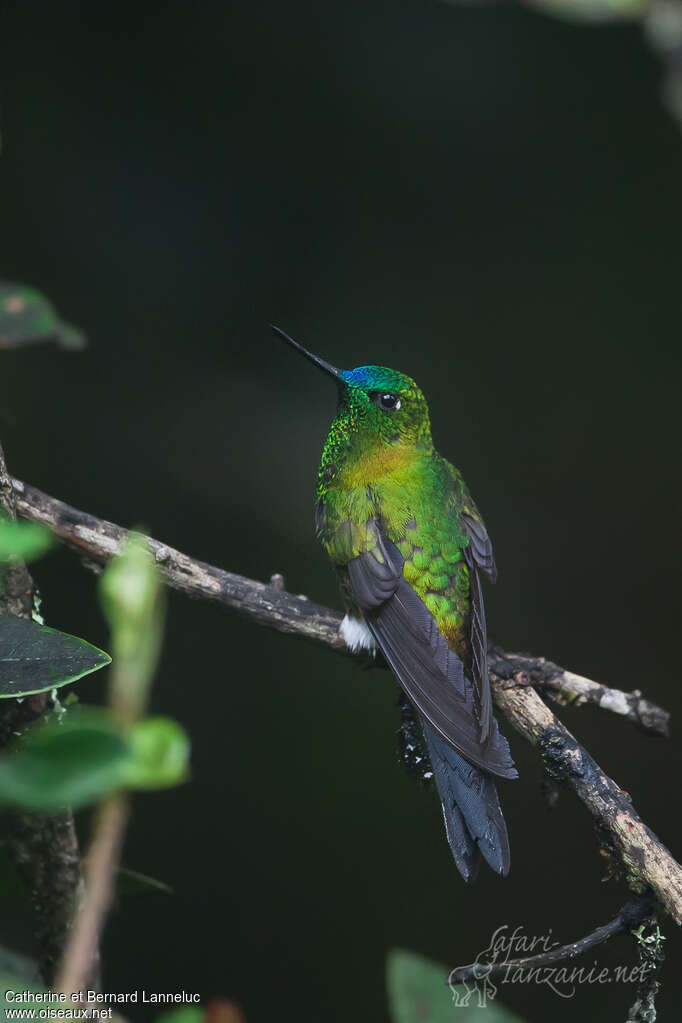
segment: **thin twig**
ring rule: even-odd
[[[514,728],[537,748],[550,775],[571,787],[593,817],[602,849],[619,867],[631,889],[640,894],[651,888],[662,905],[678,923],[682,922],[682,868],[636,813],[629,796],[602,771],[587,752],[551,711],[527,680],[522,684],[514,683],[514,675],[536,666],[541,675],[547,662],[523,655],[523,667],[519,668],[519,657],[491,648],[490,671],[495,702]],[[338,631],[341,615],[301,597],[200,562],[151,538],[148,542],[166,584],[194,597],[210,600],[236,611],[265,626],[313,640],[341,653],[349,653]],[[76,510],[28,485],[15,480],[18,514],[49,525],[66,544],[86,557],[88,563],[104,563],[117,553],[129,533],[121,527]]]
[[[633,930],[650,916],[652,909],[652,902],[650,898],[636,897],[627,902],[620,910],[615,918],[584,937],[570,944],[556,947],[537,955],[511,960],[507,959],[495,960],[487,963],[483,961],[452,969],[448,977],[448,984],[452,986],[472,980],[479,980],[519,969],[527,970],[579,957],[592,948],[621,933]],[[493,957],[498,954],[498,950],[493,947],[488,950]]]
[[[92,971],[102,927],[113,897],[114,884],[113,880],[118,864],[129,811],[128,800],[124,794],[114,794],[104,801],[97,812],[93,836],[86,863],[86,884],[85,893],[73,923],[71,935],[56,982],[56,989],[70,997],[77,992],[83,992],[82,1001],[88,1002],[85,994]]]
[[[498,676],[513,685],[533,685],[560,705],[580,706],[590,704],[623,717],[649,734],[669,737],[669,713],[644,698],[639,690],[628,693],[618,689],[605,686],[585,677],[566,670],[544,658],[526,654],[505,652],[491,645],[489,649],[489,663]]]
[[[103,581],[102,604],[111,629],[112,668],[109,677],[109,706],[112,718],[127,731],[146,712],[150,685],[158,659],[163,629],[164,592],[156,571],[138,536],[129,550],[126,565],[113,565]],[[80,1001],[87,1004],[89,1000],[83,993],[114,893],[114,880],[119,861],[130,809],[129,797],[119,790],[105,798],[96,812],[92,840],[86,860],[86,882],[84,898],[74,920],[71,935],[58,976],[58,988],[68,996],[81,992]]]

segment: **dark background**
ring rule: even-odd
[[[45,347],[0,355],[0,431],[12,472],[72,504],[125,525],[143,524],[157,537],[207,561],[261,580],[281,570],[289,588],[338,607],[335,580],[313,536],[312,501],[317,462],[335,399],[333,387],[271,337],[266,322],[276,320],[337,365],[390,364],[415,376],[430,400],[436,444],[463,470],[495,541],[501,581],[487,595],[490,632],[509,649],[531,649],[581,673],[628,690],[638,687],[681,719],[677,645],[679,572],[679,259],[682,138],[658,101],[660,70],[636,26],[574,26],[516,8],[328,1],[317,3],[140,4],[8,3],[3,11],[1,52],[0,275],[42,288],[92,340],[82,355]],[[192,781],[181,789],[137,797],[124,862],[171,883],[176,895],[129,898],[111,916],[104,945],[107,989],[179,990],[234,997],[250,1021],[386,1021],[383,969],[387,948],[403,946],[452,966],[470,961],[502,923],[569,942],[610,917],[625,898],[622,885],[606,882],[587,814],[568,792],[552,815],[542,806],[539,760],[518,736],[510,737],[522,780],[501,787],[512,843],[512,873],[504,882],[487,873],[467,888],[451,863],[434,794],[420,790],[395,763],[396,692],[389,676],[172,594],[164,655],[153,697],[154,710],[179,717],[193,738]],[[674,852],[680,854],[680,742],[648,739],[614,716],[585,709],[561,714]],[[63,550],[36,566],[48,623],[108,644],[91,577]],[[623,1019],[634,990],[612,984],[581,986],[571,1000],[538,986],[505,986],[498,997],[530,1020]],[[669,954],[659,1018],[674,1019],[680,1006],[679,937],[667,923]],[[0,940],[30,951],[28,924],[3,913]],[[585,962],[634,963],[632,944],[621,937]],[[94,676],[77,687],[83,700],[101,699],[105,680]]]

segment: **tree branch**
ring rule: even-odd
[[[648,734],[669,737],[669,712],[643,698],[639,689],[629,693],[602,685],[590,679],[566,670],[543,657],[505,652],[499,648],[491,645],[488,652],[489,664],[500,680],[513,685],[529,685],[542,689],[543,693],[562,706],[591,704],[624,717]]]
[[[7,849],[28,889],[35,914],[37,951],[41,972],[46,982],[50,983],[66,942],[74,905],[83,886],[78,845],[72,813],[67,812],[48,817],[25,813],[8,814]],[[0,700],[0,749],[14,741],[17,734],[34,722],[53,706],[52,697],[45,693],[28,696],[20,700]],[[5,569],[0,585],[0,613],[30,619],[32,615],[34,590],[32,579],[23,562],[18,561]],[[15,494],[6,468],[3,451],[0,445],[0,508],[12,519],[16,514]]]
[[[512,960],[505,958],[487,963],[478,961],[469,965],[454,968],[448,976],[448,984],[453,986],[472,980],[477,981],[503,973],[508,975],[518,969],[527,970],[579,957],[594,947],[625,931],[632,931],[650,917],[652,910],[652,900],[646,897],[635,897],[627,902],[619,911],[615,918],[577,941],[536,955]],[[488,950],[493,956],[499,952],[493,947]]]
[[[630,888],[640,894],[650,887],[662,905],[678,923],[682,923],[682,868],[656,836],[639,817],[628,794],[603,772],[590,755],[557,718],[532,688],[505,688],[493,672],[491,679],[496,704],[515,729],[537,748],[550,776],[568,785],[585,805],[593,818],[601,850],[619,866]]]
[[[618,864],[630,888],[639,894],[649,888],[678,923],[682,922],[682,868],[638,816],[628,795],[611,780],[557,718],[532,687],[535,683],[612,710],[627,694],[605,688],[567,672],[541,658],[506,653],[494,647],[490,650],[490,672],[495,702],[516,730],[537,748],[550,775],[570,786],[592,814],[602,850]],[[317,641],[337,652],[349,654],[338,632],[341,615],[277,587],[247,579],[194,559],[151,538],[147,541],[166,584],[189,595],[216,602],[271,628]],[[75,509],[29,485],[14,480],[18,515],[48,524],[67,545],[82,554],[91,568],[102,564],[115,555],[128,534],[124,528]],[[659,734],[668,715],[659,708],[641,707],[640,697],[634,694],[626,716],[640,724],[657,723]]]
[[[347,654],[348,650],[338,633],[341,614],[284,591],[282,576],[274,576],[268,585],[225,571],[192,558],[150,537],[148,541],[166,584],[193,597],[210,600],[253,618],[261,624],[323,643],[335,651]],[[489,651],[489,665],[502,686],[540,686],[560,703],[578,705],[589,703],[621,715],[651,734],[668,736],[669,712],[642,698],[639,690],[631,694],[610,688],[566,670],[542,657],[505,652],[491,644]],[[14,483],[18,515],[48,525],[70,547],[96,566],[106,563],[117,551],[129,532],[115,524],[76,509],[15,478]]]

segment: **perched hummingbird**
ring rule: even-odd
[[[432,440],[427,402],[413,379],[395,370],[371,365],[342,371],[316,356],[275,326],[275,332],[337,383],[339,405],[325,444],[318,474],[316,516],[317,534],[337,570],[347,612],[340,631],[350,650],[380,651],[418,714],[442,805],[448,842],[464,880],[476,877],[482,856],[496,873],[508,874],[510,860],[508,836],[493,777],[517,778],[508,744],[494,719],[487,668],[487,636],[480,573],[495,581],[496,571],[492,548],[484,523],[458,470],[436,452]]]

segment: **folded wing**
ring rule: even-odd
[[[477,667],[475,652],[473,673],[478,684],[476,689],[465,673],[464,664],[440,633],[436,619],[403,575],[403,558],[395,544],[384,534],[378,522],[369,522],[367,548],[347,564],[348,583],[351,599],[364,613],[367,624],[384,656],[409,698],[433,729],[469,762],[492,774],[508,778],[517,777],[507,741],[500,733],[492,712],[487,671],[481,672],[480,635]],[[482,640],[486,640],[481,600]]]

